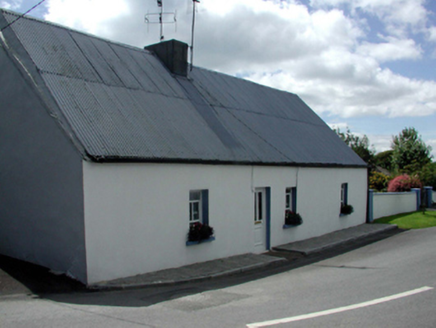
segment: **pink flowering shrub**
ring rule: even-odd
[[[389,181],[387,191],[390,192],[400,192],[409,191],[413,188],[421,188],[422,184],[417,176],[412,176],[411,178],[408,174],[404,174],[399,176],[398,176],[393,179]]]

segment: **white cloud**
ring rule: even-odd
[[[436,42],[436,26],[432,26],[432,27],[428,29],[428,37],[429,41],[434,42]]]
[[[341,5],[350,8],[355,14],[359,10],[378,17],[391,27],[397,27],[408,26],[417,27],[422,26],[425,24],[427,17],[427,11],[424,5],[426,0],[355,0],[351,1],[347,0],[312,0],[311,5],[316,8],[336,7]]]
[[[366,76],[363,66],[360,72],[350,72],[348,78],[338,79],[308,79],[296,78],[289,72],[253,74],[248,79],[264,84],[294,92],[301,96],[311,107],[321,114],[331,114],[343,117],[375,116],[398,117],[427,116],[436,113],[436,83],[432,81],[415,81],[395,74],[388,70],[375,69]]]
[[[405,59],[417,59],[421,57],[422,51],[420,47],[416,45],[415,41],[411,39],[399,39],[391,37],[388,37],[388,42],[375,44],[367,42],[362,43],[357,49],[356,52],[364,56],[368,56],[373,58],[380,62],[392,61],[396,60]]]
[[[341,132],[345,132],[349,127],[348,123],[343,122],[340,122],[336,123],[327,123],[330,128],[333,129],[339,129]]]
[[[393,136],[389,135],[372,134],[367,136],[370,141],[371,145],[373,145],[377,153],[378,153],[392,149],[391,148],[392,137]]]
[[[109,1],[105,0],[48,0],[47,5],[48,11],[44,18],[67,26],[94,34],[104,35],[110,37],[115,26],[111,26],[110,22],[115,18],[124,16],[125,17],[130,13],[129,10],[128,0],[113,0]]]
[[[436,161],[436,139],[432,139],[425,141],[425,142],[427,146],[431,146],[432,148],[432,150],[431,155],[433,156],[432,160],[435,161]]]
[[[314,8],[331,8],[340,7],[351,12],[351,16],[355,19],[362,19],[364,22],[368,16],[377,19],[384,30],[383,33],[401,39],[406,39],[410,33],[415,34],[422,34],[428,37],[432,35],[432,28],[427,26],[433,13],[427,10],[425,6],[430,1],[422,0],[355,0],[351,1],[347,0],[311,0],[311,3]]]
[[[5,1],[0,1],[0,7],[7,9],[15,10],[18,9],[21,5],[22,4],[22,0],[3,0]]]
[[[198,34],[197,44],[203,46],[202,51],[197,56],[198,60],[205,66],[232,74],[244,72],[253,72],[276,71],[294,69],[293,61],[327,56],[334,49],[346,52],[357,45],[357,40],[364,34],[355,22],[344,16],[343,12],[336,10],[326,11],[320,10],[309,14],[307,7],[300,5],[289,5],[283,9],[269,1],[269,6],[275,6],[276,10],[280,11],[280,16],[262,13],[256,13],[248,7],[241,7],[223,20],[216,17],[213,12],[207,12],[199,22],[199,26],[206,26],[206,30]],[[341,61],[340,57],[334,60]],[[305,68],[298,66],[299,70]]]

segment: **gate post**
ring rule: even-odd
[[[369,223],[373,222],[374,218],[374,208],[373,203],[374,191],[373,189],[369,189],[368,192],[368,213],[367,222]]]
[[[421,200],[421,189],[419,188],[412,188],[411,191],[416,193],[416,211],[419,211],[420,210]]]
[[[431,208],[432,204],[432,196],[433,190],[432,192],[433,187],[431,186],[426,186],[424,187],[425,199],[425,204],[426,208]]]

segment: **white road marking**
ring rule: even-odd
[[[274,320],[267,321],[255,323],[247,324],[247,328],[258,328],[276,325],[286,323],[304,320],[338,313],[370,306],[402,298],[420,293],[434,289],[426,286],[421,288],[385,297],[361,303],[356,304],[323,311],[291,317]]]

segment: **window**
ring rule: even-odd
[[[288,187],[290,188],[286,188],[285,195],[285,212],[288,211],[296,212],[296,187]]]
[[[264,207],[263,194],[262,190],[256,190],[255,193],[255,203],[254,220],[255,224],[261,224],[263,220],[263,209]]]
[[[344,183],[342,184],[341,185],[341,201],[340,216],[345,216],[350,214],[353,213],[354,209],[353,206],[348,203],[348,183]]]
[[[301,217],[299,213],[297,213],[297,192],[296,187],[289,187],[285,189],[285,202],[284,223],[283,228],[286,229],[301,225],[303,222]]]
[[[189,193],[189,228],[187,236],[186,246],[197,245],[204,242],[210,242],[215,240],[214,233],[214,229],[209,226],[208,202],[209,196],[208,190],[191,190]]]
[[[348,185],[347,183],[343,183],[341,186],[341,206],[344,206],[348,204]]]
[[[192,225],[197,222],[204,224],[208,224],[208,190],[194,190],[189,192],[189,224]]]
[[[197,222],[201,222],[201,191],[190,191],[190,199],[189,203],[190,209],[190,216],[189,220],[190,224],[193,224]]]

